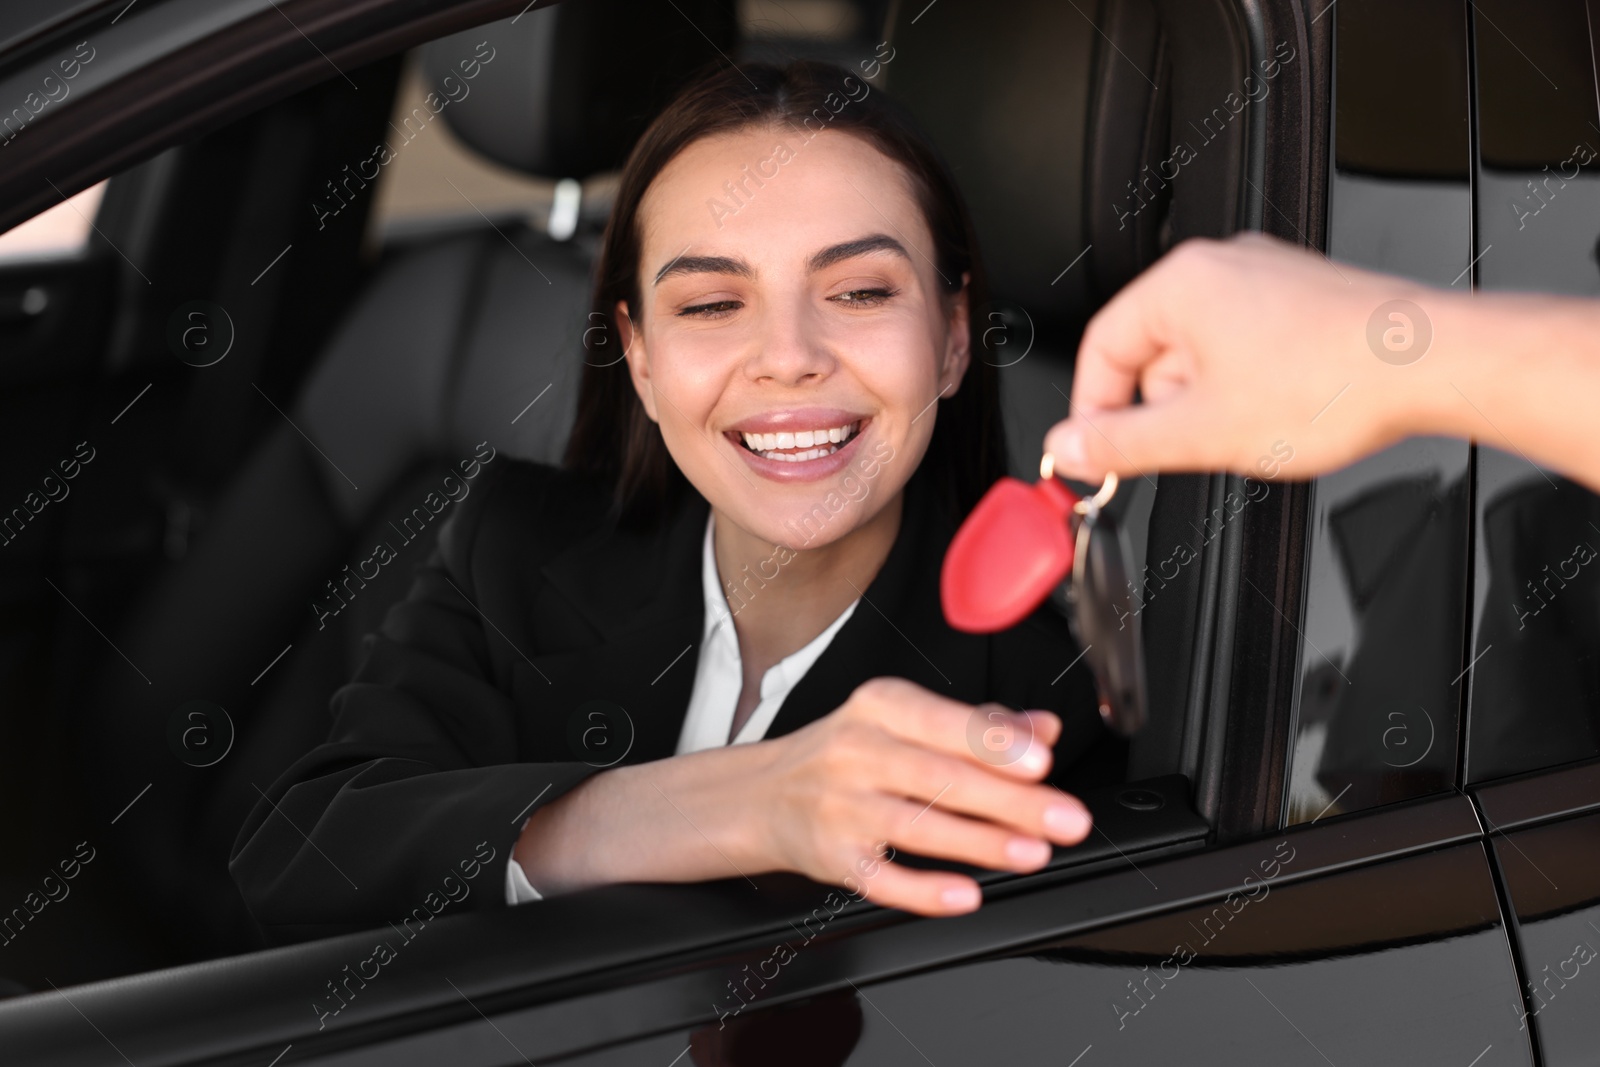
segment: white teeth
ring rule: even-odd
[[[766,458],[789,462],[802,462],[832,454],[843,443],[848,441],[858,432],[860,424],[856,422],[848,425],[808,431],[768,433],[741,433],[745,446]],[[796,448],[804,451],[787,453],[776,450]]]
[[[818,458],[832,453],[838,449],[831,447],[825,448],[816,448],[803,452],[790,454],[790,453],[775,452],[767,454],[765,458],[787,462],[802,462]]]

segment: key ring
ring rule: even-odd
[[[1120,483],[1116,473],[1108,473],[1100,489],[1091,497],[1080,499],[1073,507],[1074,512],[1081,516],[1087,516],[1100,510],[1114,497]],[[1054,455],[1046,451],[1041,458],[1040,476],[1043,481],[1054,477]]]
[[[1015,478],[1001,477],[966,518],[949,545],[939,581],[945,618],[954,629],[970,633],[994,633],[1020,623],[1066,581],[1066,619],[1093,681],[1100,713],[1109,728],[1126,737],[1138,731],[1145,721],[1147,702],[1140,621],[1129,544],[1116,513],[1108,508],[1120,483],[1112,473],[1093,496],[1084,499],[1054,475],[1055,458],[1046,452],[1041,461],[1039,481],[1031,486]]]

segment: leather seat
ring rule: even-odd
[[[473,487],[461,468],[485,453],[558,463],[575,413],[593,260],[606,203],[585,204],[576,236],[560,241],[532,225],[478,222],[411,244],[389,258],[346,315],[306,379],[286,421],[262,440],[214,505],[210,520],[190,551],[150,588],[115,635],[116,644],[156,682],[103,670],[80,725],[90,795],[107,820],[148,783],[151,787],[108,844],[121,861],[123,888],[155,915],[177,951],[206,957],[258,946],[261,940],[225,868],[236,831],[266,785],[327,734],[329,695],[355,671],[362,638],[409,589],[411,568],[426,558],[453,502]],[[724,0],[678,0],[677,7],[585,0],[534,11],[433,42],[423,48],[424,75],[439,77],[486,38],[497,51],[467,96],[442,113],[459,140],[501,165],[544,177],[582,179],[616,170],[648,120],[700,65],[735,47],[734,8]],[[180,763],[167,736],[173,709],[198,698],[223,706],[238,733],[226,756],[207,768]],[[392,545],[396,556],[370,578],[374,545]]]

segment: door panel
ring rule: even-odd
[[[1091,1048],[1095,1063],[1199,1062],[1294,1063],[1328,1059],[1335,1063],[1470,1062],[1488,1047],[1498,1047],[1497,1063],[1532,1062],[1504,1004],[1515,993],[1511,961],[1479,845],[1467,845],[1375,868],[1275,890],[1265,881],[1261,897],[1190,909],[1059,944],[1033,954],[915,978],[864,992],[871,1000],[866,1029],[850,1063],[914,1063],[909,1043],[959,1052],[954,1060],[1020,1063],[1062,1063]]]
[[[1292,836],[1251,845],[1250,888],[1221,900],[1004,955],[880,983],[861,983],[782,1009],[749,1009],[701,1027],[561,1061],[583,1067],[673,1060],[700,1065],[790,1063],[872,1065],[984,1063],[1027,1065],[1193,1063],[1532,1064],[1527,1034],[1519,1030],[1517,983],[1483,847],[1474,842],[1300,883],[1288,882],[1301,855]]]
[[[1600,1041],[1600,862],[1600,815],[1588,815],[1508,834],[1495,840],[1494,853],[1518,927],[1525,997],[1518,1007],[1518,1027],[1531,1019],[1545,1067],[1593,1063]]]

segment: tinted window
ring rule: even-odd
[[[1590,566],[1600,548],[1600,498],[1565,478],[1530,464],[1514,442],[1486,424],[1477,454],[1471,711],[1466,763],[1469,780],[1475,781],[1600,755],[1600,567]],[[1581,0],[1525,5],[1495,0],[1476,4],[1477,78],[1480,146],[1477,164],[1477,279],[1481,287],[1600,295],[1600,273],[1593,258],[1600,222],[1600,145],[1588,16]]]
[[[1286,821],[1296,823],[1450,788],[1454,784],[1467,566],[1469,445],[1441,439],[1412,439],[1314,482],[1301,664]],[[1328,255],[1331,259],[1444,286],[1469,284],[1470,216],[1466,23],[1461,5],[1444,0],[1347,0],[1335,7],[1334,164],[1329,177]],[[1343,408],[1371,402],[1353,389],[1333,396],[1309,421],[1339,418]],[[1404,367],[1426,352],[1374,350],[1374,356]]]

